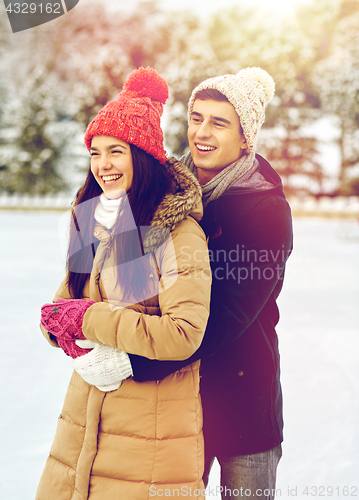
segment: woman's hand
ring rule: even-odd
[[[100,390],[105,392],[115,390],[119,388],[123,380],[133,375],[131,364],[127,353],[121,351],[109,346],[103,345],[87,340],[77,340],[75,344],[83,349],[92,349],[85,355],[74,359],[73,366],[76,371],[88,384],[96,386]]]
[[[96,302],[92,301],[88,301],[80,299],[71,299],[67,300],[63,299],[58,299],[55,303],[49,304],[45,304],[41,309],[41,323],[43,327],[54,335],[57,339],[70,340],[85,339],[82,330],[83,317],[88,308]]]
[[[45,304],[41,309],[41,324],[44,329],[49,332],[55,337],[58,344],[64,351],[69,356],[73,358],[87,354],[88,350],[83,349],[76,345],[75,341],[78,339],[85,339],[82,330],[83,317],[88,308],[96,302],[79,299],[58,299],[55,303]]]

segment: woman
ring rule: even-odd
[[[167,84],[152,68],[141,68],[132,73],[115,101],[108,103],[88,127],[84,140],[91,154],[91,166],[86,181],[77,193],[70,236],[67,275],[55,296],[56,303],[42,308],[42,329],[49,341],[73,357],[75,370],[70,383],[54,441],[37,492],[37,500],[85,500],[121,499],[130,500],[163,497],[182,497],[203,498],[203,454],[202,417],[199,393],[199,362],[194,363],[158,382],[137,383],[132,378],[127,352],[155,359],[187,359],[201,344],[209,313],[210,271],[205,236],[195,219],[201,212],[201,191],[198,183],[178,161],[166,158],[160,121],[163,106],[168,96]]]

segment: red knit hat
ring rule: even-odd
[[[84,140],[89,151],[92,138],[99,135],[110,136],[126,141],[142,149],[164,164],[166,160],[166,153],[163,146],[164,138],[160,123],[160,118],[163,112],[163,107],[168,97],[168,87],[166,82],[152,67],[137,69],[131,73],[122,90],[114,101],[110,101],[98,114],[94,120],[88,125]]]

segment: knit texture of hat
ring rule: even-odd
[[[164,164],[166,160],[166,153],[163,146],[164,141],[163,132],[161,128],[160,119],[163,112],[163,106],[168,98],[168,87],[166,82],[152,67],[137,69],[131,73],[122,90],[114,101],[110,101],[98,114],[94,120],[88,125],[85,135],[84,142],[90,151],[92,137],[101,135],[115,137],[142,149]]]
[[[202,90],[207,89],[215,89],[227,97],[228,101],[232,104],[239,117],[249,152],[254,151],[256,147],[258,139],[258,133],[265,119],[265,108],[274,95],[275,85],[271,76],[265,71],[257,67],[243,69],[235,75],[228,74],[223,76],[216,77],[205,80],[193,90],[188,106],[188,114],[190,119],[197,93]]]

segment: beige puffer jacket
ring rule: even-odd
[[[118,390],[105,393],[86,383],[77,373],[73,373],[58,424],[56,435],[37,492],[36,500],[140,500],[156,498],[204,498],[202,480],[204,456],[202,429],[202,412],[199,393],[199,361],[157,382],[136,383],[131,377],[124,381]],[[144,245],[146,251],[154,253],[161,275],[158,295],[126,308],[113,308],[116,301],[114,275],[110,265],[103,266],[100,282],[96,285],[97,269],[114,257],[109,231],[102,226],[96,224],[95,235],[100,241],[92,274],[84,289],[83,298],[97,301],[84,315],[83,332],[88,339],[149,358],[164,359],[187,359],[199,347],[206,327],[209,311],[211,277],[205,235],[190,213],[198,212],[201,201],[200,188],[180,162],[171,159],[166,163],[175,180],[176,192],[166,196],[157,210]],[[70,298],[65,278],[54,298]],[[163,242],[163,227],[171,231],[171,237]]]

